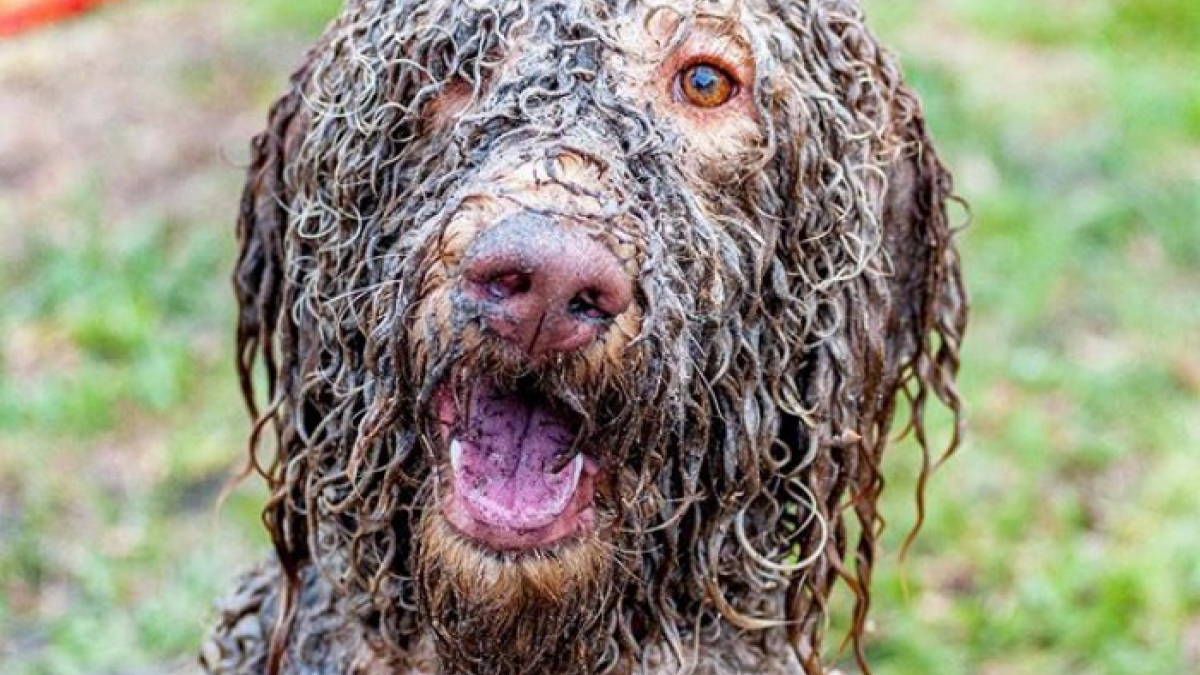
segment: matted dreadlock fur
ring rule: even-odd
[[[213,675],[349,673],[821,673],[828,600],[840,579],[856,598],[850,637],[864,671],[862,643],[880,518],[881,462],[899,397],[908,401],[910,426],[925,458],[919,489],[932,463],[923,419],[931,395],[954,414],[956,448],[961,407],[954,384],[967,307],[945,207],[952,185],[926,134],[920,105],[872,34],[854,0],[635,1],[631,0],[351,0],[310,53],[255,143],[238,225],[239,371],[255,425],[250,459],[272,490],[263,516],[279,560],[250,574],[226,605],[201,661]],[[464,402],[482,372],[501,387],[532,387],[580,421],[571,449],[597,458],[606,478],[597,495],[597,531],[580,543],[523,556],[481,553],[437,516],[445,454],[435,412],[440,395]],[[588,351],[532,364],[493,344],[470,303],[455,303],[454,222],[481,200],[564,222],[614,252],[633,280],[633,330],[609,358]],[[720,159],[630,81],[665,60],[701,24],[739,37],[753,62],[747,97],[751,140]],[[505,173],[533,165],[570,198],[534,200],[505,182]],[[663,49],[636,52],[629,39],[667,16],[671,31]],[[567,155],[582,158],[595,182],[555,174]]]

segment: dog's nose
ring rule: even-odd
[[[596,341],[616,317],[628,309],[632,300],[632,284],[620,261],[602,244],[580,231],[564,227],[549,217],[523,212],[508,217],[486,229],[468,249],[463,261],[462,281],[465,293],[483,306],[483,319],[492,331],[534,356],[577,351]]]

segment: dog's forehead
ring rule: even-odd
[[[760,77],[777,60],[769,53],[786,38],[783,23],[765,0],[668,0],[662,1],[564,2],[560,0],[514,0],[492,3],[467,3],[460,0],[435,0],[418,6],[428,10],[409,14],[401,30],[412,30],[403,64],[421,63],[423,69],[436,69],[444,58],[456,64],[435,76],[430,91],[437,91],[424,111],[436,131],[464,132],[464,143],[485,150],[496,161],[494,138],[509,142],[497,130],[553,128],[552,137],[574,141],[583,149],[614,157],[618,144],[645,149],[691,147],[677,155],[686,170],[709,172],[756,161],[767,120],[760,114],[758,96],[770,90],[760,86]],[[746,94],[715,111],[692,108],[678,100],[677,82],[685,68],[700,62],[715,63],[741,84]],[[467,126],[453,127],[455,120],[467,120]]]
[[[662,57],[684,44],[697,33],[720,38],[724,41],[748,48],[751,43],[750,32],[761,12],[751,11],[753,5],[741,0],[669,0],[662,2],[615,2],[583,5],[583,11],[575,17],[587,21],[597,33],[598,46],[629,56],[648,58]],[[536,32],[538,28],[554,30],[563,27],[554,24],[530,21],[529,17],[542,13],[558,15],[561,6],[556,2],[535,3],[526,14],[517,15],[503,27],[509,38],[520,37]]]
[[[778,12],[768,0],[610,0],[606,2],[565,2],[561,0],[509,0],[501,2],[470,2],[463,0],[417,0],[407,15],[436,19],[419,22],[427,34],[451,36],[469,51],[471,45],[462,39],[469,32],[488,32],[500,36],[499,50],[510,56],[512,52],[537,51],[567,43],[574,47],[588,46],[651,57],[678,47],[696,30],[750,47],[761,42],[759,33],[778,41],[783,25],[778,20]],[[581,27],[587,27],[583,35],[574,32]],[[458,21],[446,22],[447,17],[456,17]]]

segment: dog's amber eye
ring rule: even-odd
[[[690,104],[703,108],[714,108],[724,104],[736,94],[737,84],[733,77],[723,69],[711,63],[702,62],[686,67],[680,72],[678,86],[681,96]]]

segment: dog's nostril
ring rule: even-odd
[[[483,284],[485,291],[490,298],[496,300],[503,300],[529,292],[532,286],[532,279],[530,274],[519,272],[511,272],[494,276]]]
[[[600,294],[594,290],[588,289],[574,296],[568,303],[568,310],[572,315],[589,320],[607,320],[613,318],[612,314],[601,307],[598,299]]]

